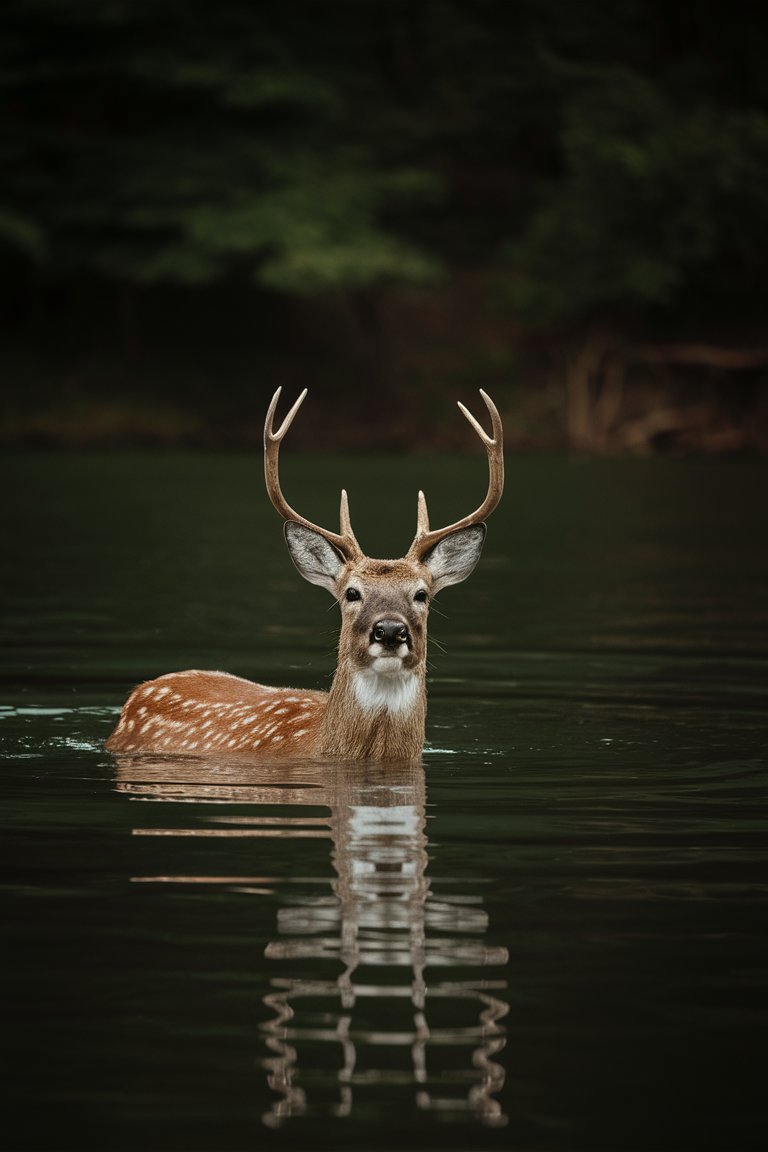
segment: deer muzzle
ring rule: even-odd
[[[388,649],[397,650],[402,645],[411,646],[411,639],[407,624],[400,620],[383,619],[374,624],[370,634],[370,643],[380,645]]]

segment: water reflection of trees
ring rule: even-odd
[[[486,969],[507,965],[506,949],[485,946],[488,917],[468,880],[429,878],[424,768],[419,764],[359,768],[339,765],[263,765],[240,761],[208,763],[191,760],[125,759],[117,763],[117,788],[136,797],[172,802],[252,805],[249,814],[216,814],[196,828],[136,828],[135,835],[226,837],[331,837],[335,877],[306,896],[290,895],[273,877],[178,875],[140,877],[151,882],[224,883],[252,893],[277,890],[281,894],[276,937],[266,946],[265,957],[277,965],[263,1001],[270,1017],[262,1026],[267,1053],[263,1063],[277,1098],[263,1119],[271,1127],[302,1113],[350,1116],[358,1103],[391,1108],[393,1096],[444,1118],[469,1114],[485,1124],[499,1125],[507,1121],[495,1097],[505,1081],[498,1055],[504,1045],[505,980],[488,978]],[[328,816],[297,815],[299,806],[327,807]]]

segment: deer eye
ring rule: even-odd
[[[352,587],[348,587],[345,593],[345,597],[347,601],[357,601],[361,599],[361,594],[358,589]]]
[[[428,597],[426,590],[422,589],[417,591],[413,599],[418,602],[423,602],[427,601]]]

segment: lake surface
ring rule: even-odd
[[[300,581],[289,559],[254,455],[24,455],[3,461],[2,540],[3,652],[0,742],[3,800],[6,1028],[4,1146],[31,1149],[351,1149],[734,1150],[767,1146],[764,1057],[768,973],[766,760],[768,580],[767,465],[749,460],[558,461],[510,459],[504,504],[491,520],[484,558],[470,582],[442,593],[433,611],[428,748],[413,768],[186,760],[117,761],[102,749],[124,697],[136,681],[183,667],[221,668],[270,683],[325,688],[332,669],[337,611],[327,594]],[[371,555],[403,554],[415,530],[415,491],[426,487],[434,524],[455,519],[479,503],[486,487],[483,458],[297,457],[285,451],[285,493],[306,515],[336,527],[338,488],[348,486],[357,535]]]

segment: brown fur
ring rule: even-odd
[[[330,692],[267,687],[223,672],[193,670],[165,675],[137,687],[129,697],[106,747],[110,752],[202,755],[244,753],[269,757],[324,756],[345,759],[406,759],[418,756],[423,746],[426,714],[425,662],[427,605],[413,605],[413,590],[418,583],[430,588],[431,576],[425,566],[406,560],[380,561],[369,558],[345,564],[337,582],[342,615],[338,666]],[[412,647],[402,664],[417,677],[418,687],[413,707],[401,712],[365,709],[355,700],[351,676],[369,664],[366,654],[372,622],[386,615],[408,623]],[[363,590],[364,600],[350,604],[342,598],[350,581]]]
[[[279,447],[307,391],[301,395],[276,432],[273,425],[280,392],[276,390],[265,421],[265,481],[271,501],[283,519],[286,542],[296,567],[304,578],[330,591],[340,604],[342,618],[337,671],[329,693],[265,687],[221,672],[189,671],[166,675],[137,687],[128,699],[106,747],[112,752],[196,755],[244,753],[268,757],[331,757],[339,759],[410,759],[418,756],[423,745],[426,713],[425,673],[429,598],[434,591],[467,578],[478,560],[485,534],[484,518],[497,506],[503,487],[503,436],[500,416],[491,399],[480,391],[493,422],[493,436],[488,436],[470,413],[459,405],[485,445],[489,464],[489,486],[485,500],[475,512],[444,528],[430,532],[425,496],[419,494],[416,537],[406,557],[395,560],[377,560],[364,556],[352,532],[346,492],[341,492],[341,534],[332,533],[304,519],[289,506],[280,489],[278,463]]]

